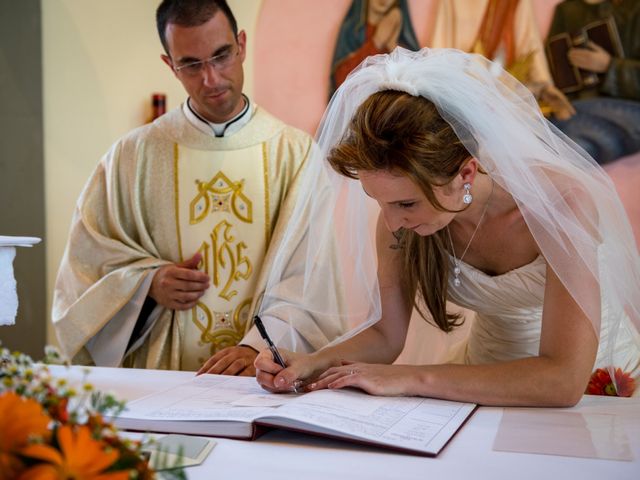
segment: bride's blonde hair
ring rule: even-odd
[[[359,171],[383,170],[406,176],[419,186],[432,205],[440,211],[449,211],[435,197],[433,186],[447,186],[471,156],[448,123],[441,117],[433,103],[425,98],[402,92],[388,90],[375,93],[365,100],[355,113],[343,138],[329,153],[328,161],[338,173],[357,180]],[[408,301],[412,302],[422,317],[428,321],[427,313],[415,294],[417,289],[431,315],[433,321],[442,331],[449,332],[464,321],[460,315],[447,312],[446,305],[449,265],[445,237],[442,231],[423,237],[412,231],[403,229],[395,233],[404,252],[403,272],[402,277]]]

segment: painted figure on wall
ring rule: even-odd
[[[619,45],[623,55],[611,55],[595,41],[588,42],[584,48],[570,48],[567,54],[570,64],[584,71],[596,73],[599,79],[595,85],[568,94],[578,114],[566,121],[555,122],[558,127],[581,146],[599,163],[604,164],[640,150],[640,3],[636,0],[566,0],[557,5],[549,32],[549,39],[565,32],[572,34],[587,26],[612,18],[619,36]]]
[[[501,64],[509,73],[526,85],[536,98],[546,109],[545,114],[550,114],[559,119],[569,119],[574,112],[569,100],[553,83],[546,60],[541,36],[538,30],[531,3],[527,0],[440,0],[430,47],[438,48],[456,48],[467,52],[478,53]]]
[[[340,28],[332,62],[330,85],[330,97],[344,81],[349,73],[367,57],[374,54],[388,53],[399,45],[411,50],[418,50],[420,47],[411,22],[407,0],[353,0]]]

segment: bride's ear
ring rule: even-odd
[[[462,167],[459,171],[459,174],[463,184],[468,183],[473,184],[474,181],[479,168],[479,163],[475,157],[470,157]]]

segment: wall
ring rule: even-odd
[[[0,1],[0,207],[0,235],[29,236],[45,237],[43,162],[42,84],[40,9],[40,0],[24,0],[20,2]],[[0,326],[0,339],[4,345],[13,350],[20,350],[36,358],[42,357],[45,340],[44,320],[46,316],[45,263],[45,245],[41,244],[31,248],[18,248],[14,264],[14,274],[17,282],[19,305],[15,326]]]

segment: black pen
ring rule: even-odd
[[[267,344],[271,352],[275,362],[279,364],[283,368],[288,368],[277,348],[268,335],[266,330],[259,316],[255,315],[254,318],[254,323],[257,327],[260,334]],[[299,393],[298,390],[297,382],[294,382],[293,389],[294,393]]]
[[[259,316],[255,315],[254,318],[254,323],[258,329],[260,334],[267,344],[273,356],[275,362],[279,364],[282,368],[286,368],[287,366],[279,352],[277,348],[268,335],[266,330]]]

